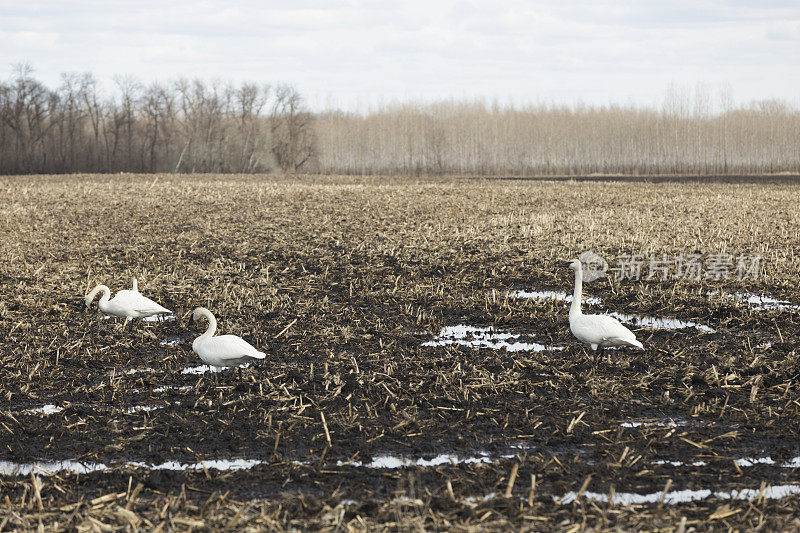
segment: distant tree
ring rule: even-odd
[[[272,144],[272,151],[276,161],[282,171],[292,173],[296,172],[311,161],[316,156],[316,140],[313,129],[313,116],[304,109],[302,98],[294,87],[287,85],[279,85],[275,91],[274,100],[270,116],[270,124]]]

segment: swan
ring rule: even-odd
[[[144,296],[139,292],[137,279],[133,278],[132,290],[121,290],[117,292],[113,299],[110,299],[111,291],[106,285],[99,285],[86,295],[85,300],[86,307],[88,307],[98,293],[103,292],[98,304],[100,311],[113,316],[125,319],[123,329],[132,318],[142,318],[160,314],[171,313],[171,311],[163,307],[152,300]]]
[[[581,310],[582,284],[583,275],[581,261],[576,259],[563,265],[575,271],[575,283],[573,297],[569,313],[570,330],[575,337],[582,342],[590,345],[593,350],[601,349],[601,354],[603,348],[617,346],[630,346],[644,349],[642,343],[637,340],[633,332],[619,322],[616,318],[606,315],[584,315]]]
[[[199,307],[192,312],[192,321],[197,321],[205,317],[209,323],[207,330],[193,341],[192,345],[193,351],[207,364],[216,367],[234,367],[242,364],[252,359],[264,359],[266,354],[258,350],[239,336],[229,335],[213,336],[217,327],[217,322],[213,314],[207,308]]]

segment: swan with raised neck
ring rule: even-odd
[[[207,320],[208,324],[206,331],[194,340],[192,344],[193,351],[207,364],[216,367],[234,367],[255,359],[264,359],[266,354],[260,351],[240,337],[233,335],[226,335],[214,336],[217,328],[217,320],[209,310],[203,307],[197,307],[192,314],[192,321]]]
[[[643,345],[636,338],[633,332],[619,322],[616,318],[606,315],[593,314],[587,315],[583,314],[581,310],[583,271],[580,260],[576,259],[563,265],[568,267],[575,272],[573,299],[570,308],[569,315],[570,331],[580,341],[590,345],[593,350],[616,346],[629,346],[644,349]]]

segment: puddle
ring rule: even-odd
[[[569,303],[573,301],[573,296],[564,292],[548,290],[537,291],[515,290],[508,292],[508,296],[512,297],[521,298],[562,301]],[[602,300],[598,297],[585,296],[581,302],[588,305],[602,305]]]
[[[442,454],[429,460],[425,459],[412,459],[394,456],[377,456],[369,463],[365,464],[360,461],[350,462],[338,461],[336,466],[343,466],[362,467],[380,469],[396,469],[406,467],[426,467],[437,466],[445,464],[453,464],[493,463],[493,461],[488,453],[481,453],[480,457],[471,457],[463,458],[450,454]]]
[[[745,488],[728,492],[722,491],[713,492],[708,489],[672,491],[664,494],[663,501],[667,505],[703,500],[713,496],[722,500],[752,500],[762,494],[761,489],[749,489]],[[614,493],[613,502],[620,505],[630,505],[656,503],[661,500],[663,492],[658,492],[646,494],[628,493]],[[763,497],[769,499],[776,499],[795,494],[800,494],[800,485],[777,485],[766,487],[763,491]],[[604,502],[609,502],[609,495],[587,491],[583,493],[583,497],[597,501]],[[563,505],[571,503],[578,499],[578,494],[572,491],[567,493],[561,498],[553,497],[554,501],[559,502]]]
[[[475,348],[504,349],[509,352],[528,351],[563,350],[563,347],[548,346],[536,343],[521,342],[516,340],[520,335],[499,331],[492,327],[476,327],[462,324],[443,328],[433,340],[422,343],[422,346],[433,346],[460,345]]]
[[[740,303],[746,303],[753,309],[759,311],[786,310],[800,310],[800,305],[793,304],[787,301],[777,299],[769,296],[759,295],[743,292],[736,293],[721,293],[725,298],[732,299]],[[709,295],[715,295],[719,293],[713,292]]]
[[[64,410],[64,408],[56,406],[52,404],[48,404],[41,407],[36,408],[32,408],[24,411],[24,413],[29,414],[40,414],[46,416],[58,413]]]
[[[607,314],[616,318],[621,321],[638,326],[647,327],[657,329],[671,329],[694,328],[700,331],[712,333],[716,330],[705,325],[690,321],[686,321],[671,317],[660,318],[625,314],[616,312],[608,312]]]

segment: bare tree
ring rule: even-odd
[[[272,151],[279,166],[284,172],[294,173],[310,162],[316,153],[316,141],[312,126],[312,115],[304,109],[301,96],[294,87],[287,85],[279,85],[276,90],[270,117],[272,141]]]

